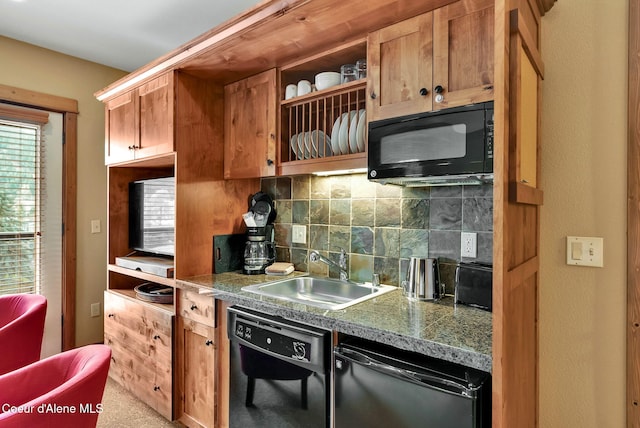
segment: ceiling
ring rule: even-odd
[[[114,0],[104,1],[82,0],[0,0],[0,35],[83,59],[130,72],[173,50],[186,42],[224,22],[261,1],[257,0]]]

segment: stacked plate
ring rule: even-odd
[[[294,134],[290,140],[290,145],[293,155],[293,159],[301,160],[315,158],[322,158],[334,155],[333,154],[332,145],[332,139],[321,130],[315,130]]]
[[[365,148],[366,109],[360,109],[359,111],[353,110],[343,114],[335,120],[331,135],[332,149],[334,154],[346,154],[363,152]]]

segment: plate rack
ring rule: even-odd
[[[366,80],[361,80],[340,85],[281,102],[282,110],[281,145],[281,163],[310,163],[329,158],[342,158],[356,154],[362,156],[365,150],[366,116],[365,112],[366,102],[365,96]],[[361,117],[364,121],[358,131],[358,121]]]

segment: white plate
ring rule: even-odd
[[[366,110],[361,108],[358,123],[356,136],[357,146],[359,152],[364,152],[365,148],[365,133],[367,121],[366,120]]]
[[[332,142],[330,137],[326,136],[324,132],[320,130],[311,131],[311,138],[312,146],[318,158],[322,158],[327,157],[332,155],[332,150],[331,146]],[[324,143],[324,149],[322,148]]]
[[[292,153],[293,151],[293,156],[292,160],[294,160],[299,159],[298,152],[297,134],[295,134],[291,137],[290,142],[290,146]]]
[[[356,114],[355,110],[343,114],[341,120],[339,136],[340,138],[339,144],[340,146],[340,154],[349,154],[348,141],[348,137],[349,137],[348,133],[349,127],[354,118]],[[349,115],[349,119],[347,119],[347,115]]]
[[[310,134],[308,131],[304,133],[304,158],[306,159],[310,159],[311,157],[311,147]]]
[[[359,120],[359,116],[357,113],[352,120],[349,129],[349,145],[350,153],[358,153],[357,142],[357,128]]]
[[[330,137],[331,137],[331,146],[333,154],[339,155],[340,153],[339,140],[339,133],[341,116],[338,116],[334,123]]]

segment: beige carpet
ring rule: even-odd
[[[170,422],[135,397],[110,378],[108,377],[102,402],[103,406],[103,411],[99,416],[97,426],[99,428],[124,428],[128,427],[143,428],[167,428],[182,427],[181,424]]]

